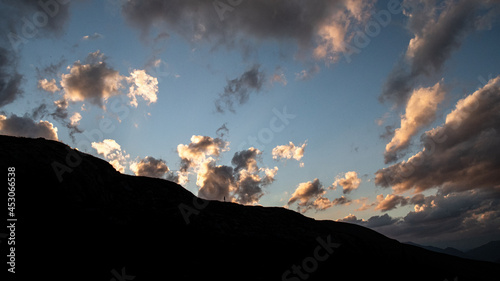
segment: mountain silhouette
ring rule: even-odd
[[[404,243],[416,246],[429,250],[450,255],[476,260],[493,262],[500,263],[500,240],[496,241],[491,241],[485,244],[475,248],[465,251],[461,251],[452,247],[448,247],[444,249],[436,247],[430,246],[425,246],[414,243],[410,241]]]
[[[367,228],[353,224],[308,218],[294,211],[276,207],[248,206],[227,202],[211,201],[199,199],[181,186],[167,180],[126,175],[117,172],[108,162],[71,148],[58,141],[0,136],[0,166],[5,181],[8,167],[15,167],[16,269],[15,280],[32,280],[36,277],[51,280],[285,280],[370,280],[377,277],[386,280],[490,280],[500,272],[499,264],[465,259],[434,252],[393,240]],[[6,258],[7,245],[2,238],[2,256]]]

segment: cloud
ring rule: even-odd
[[[23,95],[22,85],[23,77],[17,70],[17,66],[19,58],[18,54],[24,44],[28,43],[30,39],[34,38],[60,36],[63,32],[63,30],[69,18],[69,9],[70,3],[62,4],[57,4],[57,13],[50,9],[45,10],[46,7],[37,1],[2,1],[0,12],[0,33],[5,36],[5,40],[0,40],[0,107],[10,104]],[[46,21],[42,28],[35,25],[31,20],[35,14],[46,16]]]
[[[393,218],[387,214],[371,217],[367,220],[358,219],[353,214],[337,221],[354,223],[369,227],[383,234],[400,241],[410,241],[422,244],[440,244],[447,247],[451,246],[455,247],[468,248],[474,247],[496,239],[500,233],[500,212],[497,207],[500,202],[500,192],[499,187],[450,193],[445,195],[438,191],[435,195],[425,196],[418,194],[409,200],[409,203],[415,204],[414,210],[400,218]],[[457,245],[451,245],[454,241]]]
[[[93,53],[90,53],[85,60],[86,64],[83,64],[79,61],[75,62],[72,67],[69,67],[70,73],[68,74],[63,74],[61,78],[61,85],[65,92],[64,98],[71,101],[88,101],[93,104],[103,107],[103,102],[112,96],[117,95],[121,92],[118,91],[122,86],[121,82],[123,78],[119,73],[119,72],[108,66],[105,60],[105,56],[99,51]]]
[[[306,54],[311,57],[332,61],[336,61],[345,53],[350,51],[346,46],[352,39],[356,26],[366,21],[370,16],[369,12],[373,7],[374,1],[360,1],[356,0],[338,1],[290,1],[282,0],[269,2],[265,0],[246,1],[238,4],[204,1],[191,1],[135,0],[124,2],[122,9],[122,14],[129,23],[142,31],[144,38],[154,26],[162,31],[174,32],[182,36],[189,42],[210,42],[216,46],[224,45],[229,48],[243,45],[247,48],[250,39],[265,40],[276,40],[284,42],[296,42],[299,56]]]
[[[317,178],[312,181],[310,181],[299,184],[294,192],[288,201],[286,207],[297,202],[297,210],[304,213],[310,209],[314,209],[317,211],[325,210],[333,206],[333,203],[327,198],[323,197],[327,192],[323,187],[319,180]]]
[[[191,141],[188,145],[180,144],[178,145],[177,150],[178,154],[181,159],[181,165],[180,172],[187,172],[188,168],[193,168],[199,165],[206,161],[209,156],[212,160],[211,156],[218,157],[221,153],[221,152],[229,150],[229,143],[219,138],[213,138],[206,136],[196,135],[191,136]]]
[[[56,83],[56,80],[54,79],[50,80],[50,81],[46,79],[42,79],[38,81],[38,88],[39,88],[51,93],[54,93],[60,90]]]
[[[168,167],[164,160],[155,158],[150,156],[148,156],[138,162],[133,162],[130,166],[130,170],[137,176],[143,176],[157,178],[163,178],[169,171]]]
[[[191,139],[191,143],[187,145],[182,144],[178,145],[178,154],[181,159],[181,164],[178,173],[178,182],[185,183],[188,181],[188,176],[192,171],[197,175],[197,179],[196,183],[199,188],[198,195],[203,198],[211,200],[223,200],[245,204],[256,204],[264,194],[264,187],[274,182],[278,168],[259,168],[258,161],[262,152],[257,149],[252,147],[248,149],[236,152],[231,161],[232,166],[221,165],[217,164],[218,158],[222,153],[229,150],[229,143],[224,141],[219,138],[213,138],[206,136],[198,136],[194,135]]]
[[[103,38],[104,36],[96,32],[97,33],[95,33],[91,35],[86,35],[82,37],[82,40],[86,41],[90,40],[94,40]]]
[[[233,168],[225,165],[216,165],[215,160],[208,160],[201,164],[197,173],[197,184],[200,188],[198,194],[200,197],[211,200],[222,200],[225,198],[229,201],[233,201],[233,197],[232,193],[236,190],[236,185],[233,173]]]
[[[261,155],[261,151],[252,147],[251,148],[235,153],[231,161],[234,167],[235,166],[234,170],[237,187],[234,193],[235,195],[235,200],[243,204],[254,204],[258,202],[260,198],[264,195],[263,191],[263,187],[272,183],[279,168],[275,167],[273,169],[267,168],[259,168],[257,165],[257,158]]]
[[[101,142],[93,142],[92,145],[93,148],[96,149],[97,153],[105,157],[106,158],[114,151],[121,151],[121,147],[115,140],[111,139],[106,139]]]
[[[287,85],[287,81],[286,77],[281,68],[277,68],[276,70],[273,74],[271,78],[271,82],[274,83],[282,83],[283,86],[285,86]]]
[[[126,172],[125,171],[125,167],[129,165],[127,164],[129,156],[124,150],[122,151],[121,147],[115,140],[111,139],[105,139],[101,142],[92,142],[91,144],[92,148],[96,149],[97,153],[102,156],[118,171],[122,173]]]
[[[130,105],[134,107],[138,107],[138,97],[140,97],[149,104],[157,102],[158,84],[158,79],[148,74],[145,70],[135,69],[131,71],[129,76],[120,75],[119,72],[107,64],[105,55],[99,51],[88,54],[83,63],[79,61],[74,62],[73,65],[68,67],[69,73],[61,75],[61,79],[60,83],[64,92],[64,99],[68,101],[78,102],[79,101],[87,101],[104,109],[104,104],[111,96],[124,95],[124,83],[128,84],[128,91],[127,95],[130,99]],[[55,79],[49,80],[43,79],[39,81],[39,87],[51,92],[56,91],[57,87]]]
[[[17,62],[16,57],[14,53],[0,46],[0,108],[6,105],[12,103],[16,99],[23,94],[21,87],[23,76],[17,72],[16,67]]]
[[[257,159],[261,154],[260,150],[253,148],[234,153],[231,163],[233,167],[222,165],[217,165],[214,159],[207,160],[203,163],[197,173],[197,185],[200,187],[199,192],[199,196],[209,199],[221,200],[225,197],[227,201],[237,202],[243,204],[256,204],[264,194],[263,188],[273,182],[278,168],[259,168],[257,164]]]
[[[311,79],[312,77],[320,72],[320,67],[316,64],[315,64],[305,71],[305,69],[300,72],[295,74],[296,81],[297,80],[302,81],[306,81]]]
[[[340,197],[335,199],[331,201],[332,205],[350,205],[352,201],[344,196],[342,196]],[[323,198],[326,199],[328,198]]]
[[[261,88],[265,79],[265,75],[264,72],[259,70],[260,66],[257,64],[252,66],[252,68],[243,73],[240,77],[230,80],[228,80],[223,93],[219,94],[219,97],[215,101],[215,105],[217,112],[224,113],[226,109],[235,113],[234,106],[235,103],[241,105],[247,102],[249,98],[251,92],[258,92]]]
[[[442,5],[438,5],[436,1],[417,0],[406,2],[411,9],[404,12],[409,18],[407,27],[414,36],[410,41],[405,55],[396,66],[387,79],[380,97],[382,101],[389,100],[394,101],[398,106],[405,103],[413,87],[420,77],[439,72],[446,60],[450,57],[452,52],[460,47],[462,41],[469,32],[480,27],[475,24],[483,17],[488,17],[488,13],[480,12],[488,8],[488,0],[481,1],[467,0],[445,1]]]
[[[401,118],[401,126],[394,131],[394,135],[391,140],[386,146],[386,150],[384,154],[386,164],[397,160],[400,152],[409,146],[411,138],[423,127],[432,123],[435,119],[438,104],[442,102],[446,93],[443,87],[439,81],[434,86],[426,88],[420,88],[413,91],[407,103],[405,113]]]
[[[487,188],[500,185],[500,174],[496,172],[500,169],[500,150],[497,144],[500,143],[500,76],[490,80],[487,84],[470,95],[458,101],[453,111],[447,115],[445,123],[424,133],[421,138],[421,143],[424,148],[407,160],[377,171],[375,175],[375,184],[384,187],[391,187],[397,193],[412,190],[419,192],[433,188],[440,188],[445,194],[454,191]]]
[[[399,195],[389,194],[384,198],[382,194],[378,194],[376,199],[377,199],[378,204],[376,205],[375,210],[388,211],[396,208],[399,203],[400,206],[404,206],[408,204],[410,199],[409,197],[404,197]]]
[[[79,123],[82,118],[81,114],[79,112],[75,112],[70,118],[70,126],[71,126],[75,127],[79,125]]]
[[[69,19],[69,10],[71,1],[65,1],[66,3],[62,4],[58,2],[53,5],[55,6],[47,5],[48,2],[23,0],[19,1],[3,1],[2,4],[9,7],[2,7],[3,13],[0,14],[7,25],[5,26],[12,33],[10,36],[26,37],[30,39],[36,36],[49,36],[53,35],[58,36],[62,35],[67,22]],[[40,15],[39,18],[44,18],[43,22],[34,23],[34,15]],[[25,23],[28,26],[33,26],[33,30],[21,32]],[[23,16],[29,24],[22,20]],[[46,23],[42,25],[39,23]]]
[[[303,158],[305,150],[305,148],[307,145],[307,141],[305,142],[301,145],[296,146],[290,141],[288,145],[280,145],[273,148],[272,153],[273,159],[277,160],[284,159],[292,159],[292,158],[298,161],[299,161]],[[301,163],[301,168],[303,165],[303,163]]]
[[[25,137],[36,138],[40,137],[51,140],[58,140],[57,129],[53,124],[47,121],[42,121],[36,122],[31,118],[27,116],[22,117],[12,114],[9,118],[4,115],[0,115],[0,133],[5,135]]]
[[[387,213],[381,216],[373,216],[368,219],[369,220],[358,219],[355,215],[349,214],[349,215],[345,217],[342,219],[338,219],[335,221],[341,222],[345,222],[357,224],[362,225],[366,227],[377,229],[379,227],[390,225],[393,225],[399,221],[399,219],[390,217]]]
[[[224,123],[223,125],[216,130],[216,134],[218,137],[218,138],[222,139],[227,135],[229,134],[229,129],[227,127],[227,123]]]
[[[138,105],[137,100],[137,96],[141,97],[148,102],[148,105],[157,101],[158,83],[158,79],[147,74],[145,70],[138,70],[136,69],[131,72],[129,77],[126,78],[127,82],[131,84],[128,95],[131,98],[130,105],[137,107]]]
[[[361,183],[361,179],[360,179],[355,171],[351,171],[346,173],[345,172],[344,178],[337,178],[332,185],[335,188],[340,185],[343,189],[343,193],[346,194],[350,193],[353,190],[357,189]]]

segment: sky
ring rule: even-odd
[[[491,0],[410,0],[370,1],[352,0],[310,1],[218,0],[214,1],[106,0],[60,0],[24,1],[5,0],[0,3],[0,134],[58,140],[82,151],[109,161],[118,171],[127,174],[163,178],[179,183],[194,194],[206,199],[232,201],[240,204],[285,207],[316,219],[348,222],[366,226],[397,240],[444,247],[450,246],[465,250],[500,238],[500,53],[500,2]]]

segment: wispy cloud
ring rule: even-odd
[[[385,163],[396,161],[400,157],[399,153],[409,146],[411,138],[418,133],[419,130],[425,126],[430,124],[435,120],[436,112],[438,108],[438,104],[443,101],[446,91],[440,81],[432,87],[424,88],[420,88],[413,91],[406,105],[405,114],[401,118],[401,124],[400,128],[395,129],[394,134],[390,142],[386,145],[386,149],[384,155],[385,159]]]
[[[427,76],[440,72],[443,65],[450,56],[452,52],[459,48],[465,36],[473,30],[482,28],[480,17],[487,19],[488,13],[477,14],[478,11],[490,8],[487,0],[480,1],[466,0],[446,1],[441,5],[437,5],[436,1],[414,0],[407,3],[409,8],[404,12],[409,18],[407,29],[414,35],[408,45],[405,56],[400,60],[387,79],[380,99],[393,101],[398,105],[403,105],[407,100],[412,89],[420,77]]]
[[[224,113],[227,109],[228,111],[235,112],[234,108],[235,104],[241,105],[247,102],[252,92],[258,92],[260,91],[265,79],[265,73],[259,69],[261,65],[255,64],[248,70],[243,73],[240,77],[230,80],[228,80],[223,93],[219,94],[218,98],[215,101],[216,112]]]

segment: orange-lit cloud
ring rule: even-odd
[[[439,102],[440,104],[443,100],[446,92],[440,81],[433,86],[426,88],[420,88],[413,91],[407,103],[405,113],[401,118],[401,126],[395,130],[393,138],[386,146],[386,150],[384,154],[385,162],[388,163],[398,159],[398,153],[409,146],[411,138],[418,133],[420,129],[434,121]]]
[[[303,213],[311,209],[319,211],[327,209],[333,206],[333,204],[328,198],[324,197],[327,191],[323,187],[319,180],[317,178],[312,181],[310,181],[299,184],[294,192],[288,201],[286,207],[288,207],[293,204],[297,202],[297,209]]]
[[[411,198],[392,194],[389,194],[384,198],[382,194],[378,194],[376,199],[378,203],[377,204],[375,208],[375,210],[388,211],[393,209],[397,207],[398,204],[402,206],[403,206],[407,205],[410,199]]]
[[[361,179],[360,179],[355,171],[350,171],[346,173],[345,172],[344,178],[337,178],[333,184],[331,185],[335,188],[338,186],[342,186],[344,195],[345,194],[347,194],[354,190],[358,188],[361,182]]]
[[[500,150],[497,145],[500,141],[500,76],[490,80],[487,84],[470,95],[458,101],[454,110],[446,116],[446,120],[444,124],[428,131],[421,138],[421,145],[425,147],[407,160],[376,171],[375,184],[385,187],[392,187],[396,193],[412,190],[419,192],[432,188],[439,187],[442,192],[462,191],[466,190],[496,187],[500,181],[500,176],[497,172],[500,168]]]

